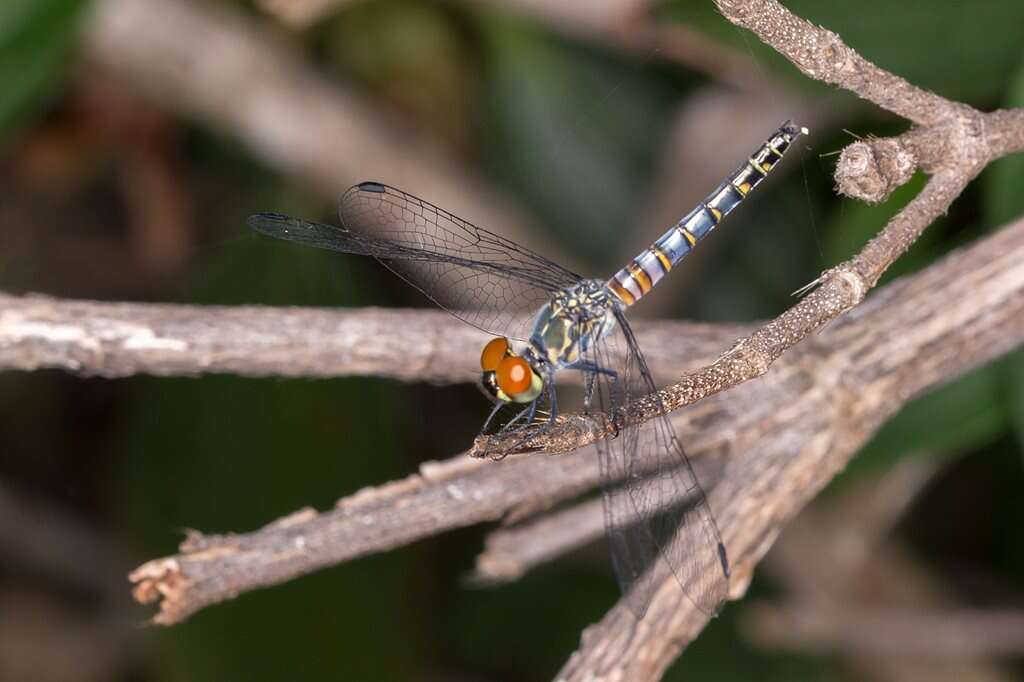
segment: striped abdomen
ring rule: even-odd
[[[786,150],[799,135],[808,131],[787,121],[740,167],[688,214],[608,281],[607,289],[626,306],[632,305],[650,290],[702,239],[763,180],[781,159]]]

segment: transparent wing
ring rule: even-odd
[[[380,183],[364,182],[349,189],[341,199],[339,211],[344,227],[336,227],[269,213],[254,215],[248,220],[251,228],[273,237],[295,241],[322,248],[374,257],[439,305],[464,321],[489,333],[525,340],[529,335],[533,316],[555,291],[578,281],[580,277],[555,263],[511,241],[473,225],[421,199]]]
[[[728,591],[728,566],[725,550],[702,488],[668,418],[660,416],[641,424],[621,427],[617,437],[598,441],[606,528],[614,572],[632,610],[641,619],[648,608],[655,588],[669,570],[687,597],[703,612],[714,615],[722,605]],[[609,414],[629,402],[655,393],[656,387],[625,317],[616,311],[617,329],[595,345],[591,360],[599,367],[612,370],[615,374],[595,372],[591,406]]]

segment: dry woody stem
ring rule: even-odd
[[[856,142],[841,155],[835,177],[840,193],[880,202],[919,169],[930,176],[924,188],[853,258],[822,273],[811,291],[778,317],[758,327],[637,325],[655,374],[670,371],[678,380],[651,397],[627,406],[617,418],[638,422],[669,411],[692,454],[733,563],[731,599],[741,598],[756,566],[785,525],[832,479],[882,423],[912,397],[1014,349],[1024,341],[1024,219],[1011,223],[997,233],[865,298],[885,271],[955,199],[990,161],[1024,149],[1024,111],[981,112],[922,89],[864,59],[832,32],[797,17],[775,0],[715,0],[723,16],[785,56],[809,77],[843,88],[913,124],[902,136]],[[477,568],[482,579],[506,579],[569,550],[600,532],[599,505],[586,501],[545,517],[545,510],[595,489],[601,482],[592,442],[613,434],[609,423],[567,414],[555,427],[526,444],[534,454],[493,462],[463,455],[424,467],[409,478],[356,492],[326,512],[305,509],[250,533],[218,535],[191,532],[177,555],[148,562],[131,574],[137,600],[160,604],[155,622],[173,624],[212,604],[359,556],[386,550],[454,528],[499,519],[522,522],[494,537]],[[234,132],[264,157],[333,191],[355,179],[352,159],[381,159],[407,174],[393,180],[507,233],[515,223],[501,200],[490,195],[423,140],[396,139],[357,99],[315,78],[284,49],[270,48],[261,30],[224,9],[164,0],[97,0],[85,44],[89,55],[169,106]],[[105,376],[231,372],[253,375],[381,374],[405,380],[470,380],[481,337],[436,313],[369,310],[348,312],[141,306],[0,297],[0,368],[56,367]],[[656,596],[642,622],[621,601],[587,631],[557,679],[656,680],[703,627],[708,619],[691,605]],[[680,334],[697,341],[699,366],[682,362]],[[506,454],[499,439],[477,441],[472,454]],[[247,102],[261,102],[256,119],[233,107],[243,86]],[[404,359],[384,342],[411,334],[427,342],[401,345]],[[206,36],[191,50],[183,49],[180,36]],[[346,150],[330,149],[324,141],[345,140]],[[879,614],[853,613],[860,626]]]
[[[771,373],[681,411],[676,428],[694,433],[688,444],[703,481],[711,488],[711,500],[734,558],[737,576],[748,575],[786,521],[834,475],[883,421],[914,395],[1006,353],[1024,340],[1024,221],[1018,221],[985,241],[954,254],[918,275],[892,283],[862,306],[779,360]],[[426,466],[410,478],[357,492],[326,513],[307,509],[251,533],[222,535],[190,534],[179,555],[149,562],[133,573],[138,599],[161,602],[157,622],[175,623],[205,606],[348,559],[397,547],[447,530],[503,517],[524,508],[536,510],[599,485],[597,459],[591,447],[567,455],[511,457],[499,463],[462,456]],[[696,633],[704,618],[675,604],[644,617],[652,629],[674,623]],[[594,520],[577,515],[573,527],[592,537]],[[634,618],[628,609],[616,608],[618,618]]]
[[[162,376],[195,376],[211,373],[228,373],[246,376],[322,377],[367,376],[436,383],[471,382],[479,380],[478,354],[489,336],[443,312],[430,309],[334,309],[120,303],[59,299],[36,295],[12,296],[0,292],[0,369],[31,370],[57,368],[87,376],[117,378],[141,373]],[[741,325],[638,321],[635,327],[654,372],[667,377],[691,371],[713,359],[725,345],[748,328]],[[416,329],[417,343],[409,343],[407,335],[394,333],[398,329]],[[677,345],[680,337],[688,339],[685,350]]]

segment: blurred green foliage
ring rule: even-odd
[[[102,384],[44,374],[0,376],[0,411],[35,435],[29,443],[0,428],[0,471],[37,488],[53,488],[98,524],[109,526],[136,560],[170,553],[184,526],[212,532],[252,529],[305,505],[327,508],[343,494],[409,474],[420,461],[447,456],[465,444],[479,421],[473,387],[442,389],[359,378],[325,381],[142,377]],[[524,19],[470,6],[386,0],[354,4],[294,40],[324,72],[345,79],[437,136],[535,213],[551,240],[599,273],[629,257],[623,228],[643,205],[674,112],[705,79],[671,65],[568,40]],[[614,583],[600,551],[583,551],[501,589],[469,590],[459,582],[481,544],[482,530],[470,529],[355,562],[206,610],[182,626],[146,633],[157,653],[132,680],[315,679],[392,680],[448,678],[549,679],[589,625],[616,599]],[[319,305],[398,305],[417,300],[375,264],[256,240],[244,232],[247,213],[268,209],[331,219],[331,204],[310,195],[293,179],[268,174],[234,142],[196,124],[184,125],[179,155],[203,242],[178,284],[158,296],[183,302]],[[698,283],[668,311],[710,320],[752,319],[776,314],[790,303],[789,292],[855,251],[923,185],[918,177],[880,207],[840,200],[831,193],[831,153],[849,141],[846,132],[826,131],[768,194],[757,196],[715,238],[718,246]],[[833,3],[793,0],[788,7],[837,32],[860,53],[920,85],[984,108],[1024,105],[1024,8],[1018,0],[986,0],[983,12],[956,1]],[[967,461],[980,481],[1019,479],[1024,425],[1024,359],[1017,353],[915,401],[887,424],[851,467],[850,476],[882,472],[907,456]],[[57,115],[70,89],[67,55],[82,4],[71,0],[9,0],[0,6],[0,138],[13,140]],[[1024,212],[1024,157],[998,161],[887,277],[913,272]],[[666,679],[836,679],[829,659],[759,652],[737,634],[741,603],[713,623]],[[812,83],[716,14],[710,3],[676,1],[661,7],[665,21],[685,21],[753,55],[764,70],[778,69],[795,86],[830,97],[827,87]],[[1010,489],[1000,489],[999,521],[978,559],[993,574],[1023,570],[1016,534],[1024,513]],[[849,128],[887,135],[904,127],[863,106]],[[48,292],[47,271],[40,265],[32,289]],[[751,592],[766,596],[772,587],[758,579]],[[853,97],[838,95],[835,106],[853,105]],[[147,297],[126,289],[121,298]]]
[[[986,177],[986,206],[989,225],[995,227],[1024,213],[1024,194],[1021,190],[1024,185],[1024,155],[1016,155],[999,161],[990,168]],[[1000,394],[1007,406],[1010,422],[1020,448],[1024,453],[1024,352],[1019,351],[1006,361],[1005,372],[1000,378]],[[1024,107],[1024,57],[1018,66],[1014,79],[1010,83],[1004,107]]]
[[[617,247],[623,240],[623,227],[631,223],[630,215],[639,209],[654,167],[659,140],[663,139],[686,80],[668,77],[656,69],[580,45],[566,45],[537,30],[535,26],[517,19],[488,17],[480,21],[485,48],[484,135],[482,141],[487,166],[494,177],[537,210],[547,224],[555,227],[563,249],[571,249],[596,267],[606,270],[616,267]]]
[[[5,0],[0,6],[0,84],[0,143],[7,139],[13,134],[19,122],[24,122],[56,92],[60,79],[68,70],[68,59],[79,17],[87,3],[80,0]]]
[[[1020,3],[1016,0],[981,0],[976,3],[965,3],[960,0],[911,1],[865,0],[858,2],[821,2],[817,0],[790,0],[785,6],[806,20],[837,32],[845,43],[869,60],[921,87],[935,91],[944,96],[977,104],[996,103],[1003,99],[1008,80],[1018,64],[1024,37]],[[669,0],[661,6],[666,17],[694,25],[724,41],[752,52],[760,60],[790,77],[792,83],[824,92],[832,87],[807,79],[776,53],[722,19],[711,2],[696,0]]]

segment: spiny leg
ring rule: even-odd
[[[596,381],[599,375],[603,375],[609,377],[612,405],[608,406],[612,413],[608,415],[612,422],[615,437],[619,431],[619,425],[615,417],[616,408],[621,399],[616,395],[619,391],[619,376],[617,372],[588,361],[583,361],[571,367],[571,368],[585,373],[584,382],[584,408],[587,413],[591,412]]]
[[[537,408],[542,401],[546,395],[550,404],[550,410],[547,416],[546,425],[549,426],[553,424],[557,415],[557,404],[555,387],[552,379],[549,375],[544,382],[543,393],[500,430],[501,434],[505,435],[521,431],[531,426],[536,418],[538,411],[544,413]],[[514,428],[510,428],[523,417],[526,416],[523,424]]]
[[[481,430],[481,433],[488,433],[489,427],[492,421],[499,411],[504,407],[504,403],[500,402],[496,402],[494,407],[487,418]]]
[[[548,427],[554,424],[557,414],[557,404],[556,393],[554,383],[550,376],[545,383],[545,389],[548,393],[550,408],[550,413],[548,419]]]
[[[498,433],[505,434],[510,434],[521,430],[529,425],[532,421],[536,412],[538,400],[534,400],[525,407],[511,420],[500,429]],[[514,424],[524,417],[526,415],[525,423],[519,427],[512,428]]]

